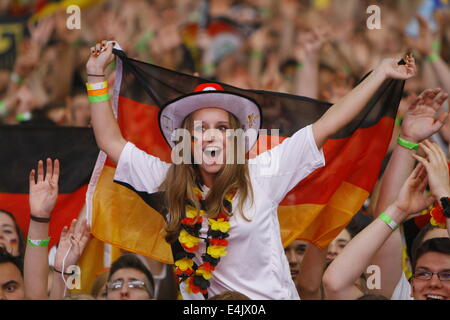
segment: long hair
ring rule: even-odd
[[[182,163],[180,164],[173,164],[169,169],[164,182],[160,185],[160,190],[165,192],[165,202],[168,213],[168,221],[166,229],[166,241],[170,243],[174,242],[177,238],[179,234],[181,226],[181,220],[186,217],[185,210],[187,202],[199,211],[201,207],[200,203],[194,193],[194,189],[200,179],[200,173],[197,165]],[[223,202],[225,196],[231,189],[237,189],[239,196],[239,201],[238,206],[241,213],[243,212],[243,205],[249,197],[253,202],[253,193],[250,181],[247,159],[242,165],[234,160],[231,164],[227,162],[217,174],[214,183],[205,200],[205,209],[207,218],[216,218],[222,212],[226,212]],[[192,133],[193,129],[193,122],[192,113],[183,121],[183,128]],[[231,129],[241,129],[240,124],[236,117],[229,112],[229,121]],[[233,144],[234,148],[235,160],[238,154],[237,150],[240,140]],[[236,136],[232,139],[239,140],[240,137]],[[249,220],[243,215],[243,219]]]
[[[19,254],[19,255],[23,260],[24,258],[26,246],[23,233],[22,232],[17,223],[15,216],[11,213],[5,210],[1,209],[0,210],[0,214],[4,214],[10,217],[13,221],[15,230],[18,236]]]

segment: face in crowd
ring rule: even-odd
[[[107,300],[149,300],[153,298],[150,293],[151,291],[149,282],[145,274],[137,269],[131,268],[123,268],[116,271],[111,277],[109,282],[107,286]]]
[[[300,268],[306,249],[307,243],[306,241],[298,240],[294,240],[290,245],[285,248],[285,253],[288,260],[292,279],[296,281],[300,273]]]
[[[22,275],[20,271],[14,263],[10,262],[4,262],[0,264],[0,300],[23,300],[25,297],[24,284]]]
[[[326,258],[327,264],[331,263],[343,250],[348,243],[350,242],[351,238],[351,236],[349,232],[344,228],[339,234],[330,244],[328,248],[328,250]]]
[[[207,174],[217,174],[226,162],[226,146],[231,134],[231,129],[237,125],[230,122],[230,116],[228,112],[222,109],[216,108],[203,108],[192,113],[191,117],[191,121],[193,121],[192,138],[192,152],[195,162],[199,163],[199,167],[201,171]]]
[[[0,211],[0,250],[6,250],[10,254],[14,256],[19,256],[19,234],[18,236],[16,225],[12,218],[4,212]]]
[[[418,259],[415,270],[415,276],[412,280],[413,296],[415,300],[450,300],[450,255],[436,252],[427,252]]]

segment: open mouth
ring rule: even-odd
[[[447,298],[443,296],[439,295],[426,295],[425,298],[426,296],[426,300],[447,300]]]
[[[218,147],[206,147],[203,152],[206,157],[207,160],[216,161],[218,160],[220,155],[222,154],[222,149]]]

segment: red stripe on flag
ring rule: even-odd
[[[315,171],[310,175],[299,183],[295,188],[290,191],[280,205],[284,206],[304,204],[308,203],[321,204],[326,204],[342,182],[344,181],[366,190],[370,193],[377,180],[382,161],[386,153],[389,144],[385,141],[390,141],[393,125],[393,119],[389,117],[383,117],[377,124],[369,128],[359,129],[350,137],[342,139],[330,139],[324,146],[324,153],[326,161],[326,166]],[[380,139],[372,139],[375,135]],[[371,141],[369,146],[366,141]],[[347,165],[348,162],[353,165]]]
[[[55,244],[59,242],[59,239],[63,226],[69,226],[73,219],[77,218],[85,203],[85,196],[87,189],[87,184],[78,189],[74,192],[69,194],[59,194],[55,208],[52,213],[49,231],[49,235],[51,238],[49,249]],[[0,209],[2,209],[12,213],[15,217],[18,225],[24,234],[25,238],[27,237],[30,218],[30,212],[28,194],[22,194],[0,193]]]

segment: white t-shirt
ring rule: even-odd
[[[411,295],[411,290],[412,290],[411,286],[404,273],[402,273],[402,275],[398,283],[395,288],[391,298],[390,300],[414,300],[412,296]]]
[[[254,200],[253,207],[248,200],[244,205],[244,214],[252,221],[246,221],[239,212],[238,203],[238,193],[233,200],[233,215],[230,219],[229,243],[226,256],[222,257],[210,281],[209,298],[228,290],[234,290],[242,293],[253,299],[299,299],[295,285],[291,278],[289,266],[282,244],[277,211],[278,206],[287,193],[314,170],[325,165],[323,151],[317,148],[310,125],[300,130],[277,146],[253,158],[249,164],[249,172],[253,190]],[[164,179],[170,164],[148,154],[136,147],[131,143],[127,143],[120,156],[115,175],[114,180],[130,186],[137,192],[155,193]],[[187,294],[183,282],[180,288],[184,299],[204,299],[201,294]],[[205,244],[202,240],[194,260],[197,264],[201,264],[201,254],[205,252]],[[204,238],[208,229],[206,218],[199,235]]]

